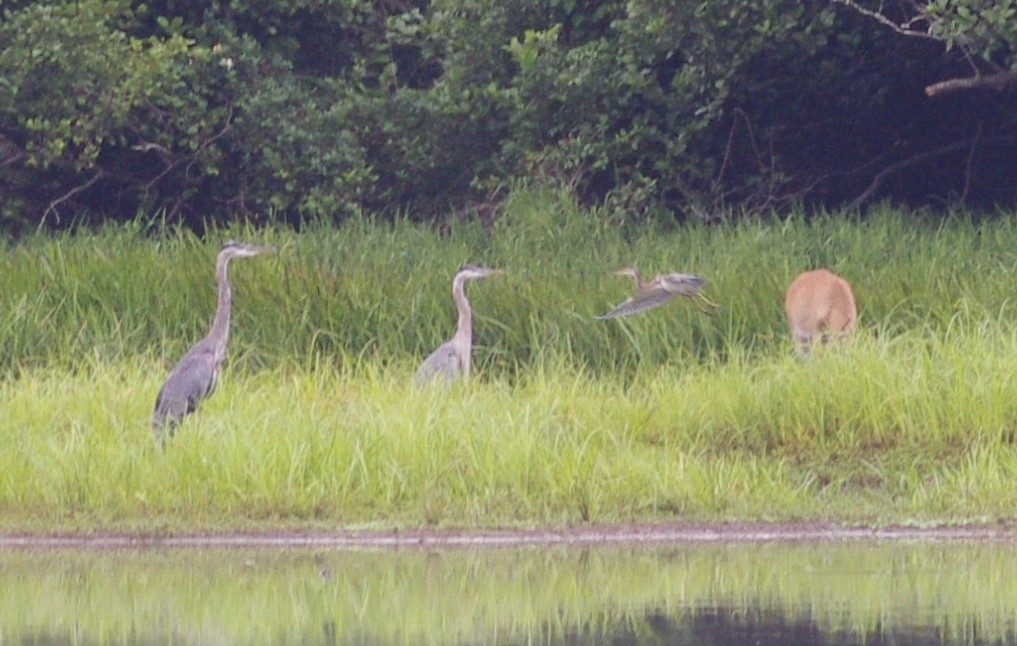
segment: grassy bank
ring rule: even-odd
[[[555,196],[519,192],[494,230],[465,225],[440,234],[410,224],[319,227],[303,232],[228,230],[206,244],[181,232],[147,237],[128,229],[23,241],[0,255],[3,380],[0,392],[0,525],[7,529],[102,528],[157,530],[267,526],[521,525],[687,519],[841,519],[852,522],[955,522],[1010,517],[1017,506],[1014,430],[1017,423],[1017,335],[1008,312],[1017,259],[1017,228],[1012,217],[976,225],[959,217],[933,224],[887,210],[858,223],[839,218],[745,223],[725,228],[619,228]],[[213,263],[218,238],[235,237],[275,244],[279,254],[234,263],[235,308],[231,362],[216,393],[163,453],[154,448],[148,426],[153,400],[170,362],[204,333],[214,307]],[[794,356],[781,314],[781,292],[795,272],[819,264],[832,266],[855,283],[863,328],[852,346],[802,362]],[[409,379],[419,359],[451,334],[455,322],[448,284],[456,266],[467,259],[505,268],[510,274],[470,285],[478,347],[475,382],[446,391],[412,389]],[[632,290],[609,270],[633,261],[649,272],[683,269],[709,278],[708,295],[724,307],[711,318],[682,301],[624,321],[592,321]]]

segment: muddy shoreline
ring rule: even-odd
[[[828,542],[856,541],[1017,542],[1017,523],[930,526],[926,527],[888,525],[875,527],[845,526],[832,523],[733,523],[684,523],[587,526],[535,529],[428,529],[424,528],[381,530],[295,530],[157,534],[140,534],[109,532],[79,533],[0,533],[0,549],[48,549],[201,548],[310,547],[344,549],[368,548],[387,549],[470,549],[526,547],[690,544],[701,543]]]

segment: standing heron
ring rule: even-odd
[[[228,277],[228,263],[234,258],[244,258],[272,252],[272,248],[229,240],[225,243],[218,254],[216,264],[216,278],[218,286],[218,299],[217,310],[208,334],[194,345],[179,361],[171,371],[158,394],[152,417],[152,428],[157,440],[162,442],[164,432],[168,430],[171,436],[177,424],[188,414],[194,412],[199,402],[212,393],[216,385],[219,372],[225,358],[230,326],[232,290]]]
[[[679,295],[695,299],[701,310],[710,313],[719,306],[705,297],[701,292],[706,283],[705,279],[691,274],[675,273],[660,274],[649,280],[643,280],[641,274],[633,265],[615,272],[615,275],[632,277],[636,282],[637,294],[623,302],[606,314],[594,318],[601,320],[617,318],[642,312],[659,306]]]
[[[426,358],[415,373],[414,384],[419,386],[431,382],[439,377],[448,382],[452,382],[459,378],[469,379],[471,366],[472,338],[472,311],[465,294],[465,281],[506,273],[504,271],[470,264],[465,264],[460,267],[453,280],[453,297],[458,309],[458,320],[456,333],[451,340],[441,345]]]

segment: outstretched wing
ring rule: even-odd
[[[617,318],[627,316],[645,311],[659,306],[671,300],[677,293],[661,288],[657,288],[644,291],[634,297],[623,302],[609,312],[603,315],[594,317],[599,320],[604,320]]]
[[[656,280],[659,281],[660,287],[676,294],[689,297],[696,296],[705,285],[706,280],[698,276],[690,274],[674,273],[660,275]]]

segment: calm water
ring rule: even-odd
[[[1017,644],[1017,548],[1001,543],[823,543],[819,544],[752,544],[463,550],[195,549],[118,551],[0,550],[0,644],[143,644],[671,644]]]

